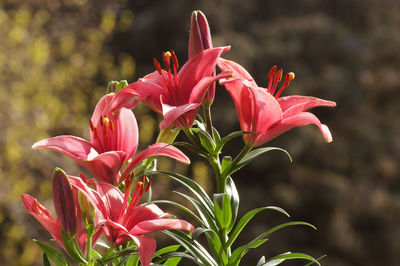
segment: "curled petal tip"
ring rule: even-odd
[[[322,124],[321,127],[322,132],[327,143],[329,143],[333,141],[333,139],[330,131],[328,127],[329,126],[327,126],[324,124]]]

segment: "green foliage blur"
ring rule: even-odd
[[[241,211],[268,205],[280,206],[292,214],[292,219],[310,222],[318,228],[317,232],[300,229],[283,231],[249,256],[245,265],[254,265],[262,255],[269,257],[291,250],[308,253],[316,257],[329,255],[321,261],[325,265],[396,265],[400,260],[400,182],[399,170],[400,148],[400,52],[400,2],[396,0],[349,0],[327,1],[318,0],[278,1],[259,0],[249,1],[233,0],[175,1],[115,0],[2,0],[0,7],[0,265],[41,265],[41,253],[31,239],[48,240],[50,236],[24,209],[19,194],[28,193],[36,197],[48,208],[52,207],[50,177],[55,166],[77,176],[83,170],[71,160],[52,151],[33,151],[29,148],[35,141],[51,136],[70,134],[88,138],[88,120],[97,101],[105,91],[108,81],[126,79],[129,83],[154,70],[151,59],[160,57],[162,51],[174,49],[182,65],[187,58],[187,43],[191,10],[201,9],[210,22],[214,45],[232,45],[232,50],[225,56],[245,66],[260,86],[266,86],[266,74],[273,64],[296,73],[296,78],[283,95],[310,95],[335,101],[339,104],[335,109],[321,108],[313,111],[331,130],[334,140],[330,145],[324,142],[318,130],[311,126],[293,130],[272,141],[268,145],[281,147],[289,151],[295,161],[291,165],[283,155],[270,153],[257,160],[235,176],[241,198]],[[233,103],[223,88],[219,87],[213,113],[216,127],[224,134],[239,128]],[[141,148],[154,140],[158,126],[156,117],[141,104],[135,111],[140,128]],[[270,215],[257,217],[240,241],[247,242],[267,228],[286,220]],[[214,185],[207,165],[199,157],[188,174],[210,190]],[[160,198],[172,197],[170,191],[175,187],[163,179],[154,180],[154,194]],[[232,145],[225,152],[235,153],[240,145]],[[160,161],[164,168],[175,167],[167,161]]]

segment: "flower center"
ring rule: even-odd
[[[179,87],[179,82],[177,74],[177,70],[179,67],[178,60],[176,55],[173,50],[165,52],[164,52],[162,56],[164,66],[165,66],[166,71],[163,71],[160,64],[156,58],[153,59],[153,62],[157,71],[162,77],[164,82],[163,87],[169,99],[174,99],[174,93],[178,92],[177,88]],[[171,58],[172,60],[172,71],[171,68]]]
[[[277,99],[280,96],[284,89],[286,89],[291,81],[295,78],[295,74],[292,72],[290,72],[286,74],[284,82],[280,88],[274,96],[278,83],[282,80],[283,73],[283,69],[281,67],[278,71],[276,65],[274,65],[270,70],[267,76],[269,78],[269,82],[268,86],[267,91]]]

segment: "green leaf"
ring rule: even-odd
[[[269,239],[262,238],[264,239],[256,239],[245,245],[239,247],[234,250],[230,258],[229,259],[228,266],[234,266],[239,265],[240,261],[243,257],[248,251],[250,249],[256,248],[266,242]]]
[[[221,140],[220,134],[218,132],[215,128],[213,128],[214,138],[216,143],[219,143]]]
[[[191,202],[198,212],[201,217],[201,223],[205,225],[205,227],[215,229],[213,230],[217,230],[214,217],[215,218],[214,214],[209,212],[200,202],[185,194],[175,191],[178,195],[180,195],[186,199],[190,202]]]
[[[47,253],[43,253],[43,265],[46,266],[51,266],[50,262],[46,254]]]
[[[196,153],[200,153],[202,152],[193,145],[189,143],[185,142],[174,142],[173,145],[176,146],[181,146],[187,148],[187,149],[192,151]]]
[[[229,196],[230,197],[230,201],[232,212],[232,218],[228,227],[227,230],[229,232],[231,231],[234,225],[236,220],[239,207],[239,201],[240,201],[238,192],[234,183],[231,177],[229,176],[227,177],[226,188],[226,192]]]
[[[262,256],[258,262],[256,266],[260,266],[264,264],[265,262],[265,256]]]
[[[162,174],[170,177],[179,182],[189,189],[195,196],[198,200],[207,210],[210,214],[212,213],[213,205],[212,201],[202,187],[197,183],[191,179],[179,174],[171,173],[160,171],[155,171],[151,173],[148,174]]]
[[[284,152],[289,158],[292,163],[292,159],[290,155],[286,150],[276,147],[263,147],[265,148],[261,148],[255,149],[251,151],[242,158],[236,165],[232,166],[231,172],[228,174],[231,174],[237,171],[244,166],[250,162],[258,156],[266,152],[275,150]]]
[[[178,203],[172,201],[166,200],[155,200],[151,202],[156,204],[160,203],[163,203],[170,204],[174,206],[179,208],[184,211],[197,221],[201,226],[205,226],[204,222],[195,214],[190,210],[186,207]]]
[[[224,156],[221,164],[221,173],[224,173],[229,171],[231,167],[232,161],[232,157],[230,156]]]
[[[286,260],[293,259],[302,259],[310,261],[319,265],[321,264],[317,261],[317,260],[310,256],[306,254],[300,253],[292,253],[288,252],[277,256],[269,260],[264,264],[261,265],[264,266],[272,266],[277,265]],[[278,264],[277,264],[273,262],[278,262]]]
[[[229,228],[228,227],[231,222],[232,218],[232,212],[230,200],[228,194],[224,194],[223,204],[222,211],[222,219],[221,224],[223,229]]]
[[[179,231],[174,230],[171,230],[167,231],[163,231],[164,233],[168,235],[183,246],[184,246],[189,253],[197,260],[197,263],[203,263],[200,265],[205,265],[218,266],[213,257],[208,253],[206,249],[200,245],[197,241],[192,240],[189,236]]]
[[[125,265],[126,266],[137,266],[139,262],[139,255],[130,255],[128,259],[126,260]]]
[[[68,265],[68,264],[65,258],[60,252],[49,246],[39,241],[34,239],[33,242],[44,252],[45,256],[43,257],[44,263],[44,265],[47,258],[47,260],[49,259],[58,266],[61,265]]]
[[[192,237],[190,237],[194,240],[195,240],[202,234],[206,232],[212,231],[212,230],[208,228],[198,227],[197,227],[192,234]]]
[[[214,215],[218,224],[218,228],[221,228],[222,226],[222,210],[216,199],[214,197]]]
[[[215,149],[215,153],[218,155],[221,151],[224,145],[231,140],[237,137],[239,137],[245,134],[251,134],[251,132],[237,131],[235,131],[224,137],[219,141],[217,141],[217,144]]]
[[[199,131],[198,137],[199,135],[200,142],[205,149],[211,154],[214,154],[215,144],[213,140],[209,135],[202,131]]]
[[[65,231],[61,230],[61,234],[62,240],[64,244],[65,248],[72,259],[79,263],[83,263],[87,264],[88,263],[84,257],[74,238],[67,234]]]
[[[284,214],[289,217],[289,214],[281,208],[273,206],[269,206],[267,207],[262,207],[255,209],[252,210],[248,212],[241,218],[231,234],[227,242],[227,247],[231,246],[233,244],[237,237],[246,225],[254,216],[262,211],[267,210],[272,210],[277,211]]]

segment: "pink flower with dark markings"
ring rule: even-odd
[[[220,47],[205,50],[192,57],[186,62],[178,73],[178,59],[173,51],[163,53],[163,60],[166,70],[161,69],[160,63],[155,59],[154,60],[156,71],[144,77],[124,88],[118,93],[111,104],[111,110],[117,110],[123,107],[128,108],[132,108],[141,100],[154,111],[163,116],[163,120],[160,125],[161,130],[173,125],[181,129],[190,128],[195,120],[199,108],[210,85],[217,80],[231,76],[232,71],[225,71],[215,76],[214,72],[216,64],[220,56],[223,52],[228,51],[231,47]]]
[[[278,90],[278,84],[282,80],[283,70],[279,69],[275,66],[268,72],[269,83],[267,88],[258,87],[254,80],[246,70],[238,64],[232,61],[222,59],[217,63],[221,69],[233,71],[233,79],[227,80],[222,82],[234,100],[242,131],[251,132],[254,134],[245,134],[243,138],[247,145],[255,146],[259,146],[295,127],[311,124],[318,126],[326,142],[332,142],[332,137],[328,127],[320,122],[316,116],[306,111],[309,109],[320,106],[332,107],[337,106],[335,102],[323,100],[318,98],[305,96],[296,96],[279,97],[284,90],[295,77],[293,73],[286,74],[284,82]]]
[[[120,172],[122,165],[135,155],[138,145],[138,126],[134,115],[131,110],[124,108],[111,112],[110,107],[110,103],[115,94],[111,93],[101,98],[97,105],[90,121],[90,141],[75,136],[65,135],[42,140],[36,143],[31,147],[34,149],[41,149],[43,148],[58,151],[68,156],[83,166],[88,168],[96,177],[105,182],[116,184],[121,183],[128,173],[144,159],[155,156],[167,156],[187,164],[191,162],[179,149],[164,143],[156,143],[138,154],[132,160],[124,170],[124,174],[121,177]]]
[[[126,179],[126,189],[124,194],[117,188],[110,184],[102,182],[98,182],[93,179],[88,180],[86,185],[81,178],[74,177],[70,177],[71,183],[85,195],[96,211],[95,226],[103,225],[104,234],[107,238],[114,246],[118,246],[133,240],[137,246],[140,259],[142,264],[146,266],[150,264],[156,249],[156,242],[154,238],[144,235],[155,232],[172,229],[178,230],[193,231],[194,227],[189,223],[183,220],[170,218],[170,214],[164,212],[154,204],[138,204],[144,193],[148,191],[150,183],[145,184],[145,178],[140,182],[138,182],[129,202],[129,198],[131,193],[132,181],[132,175]]]

